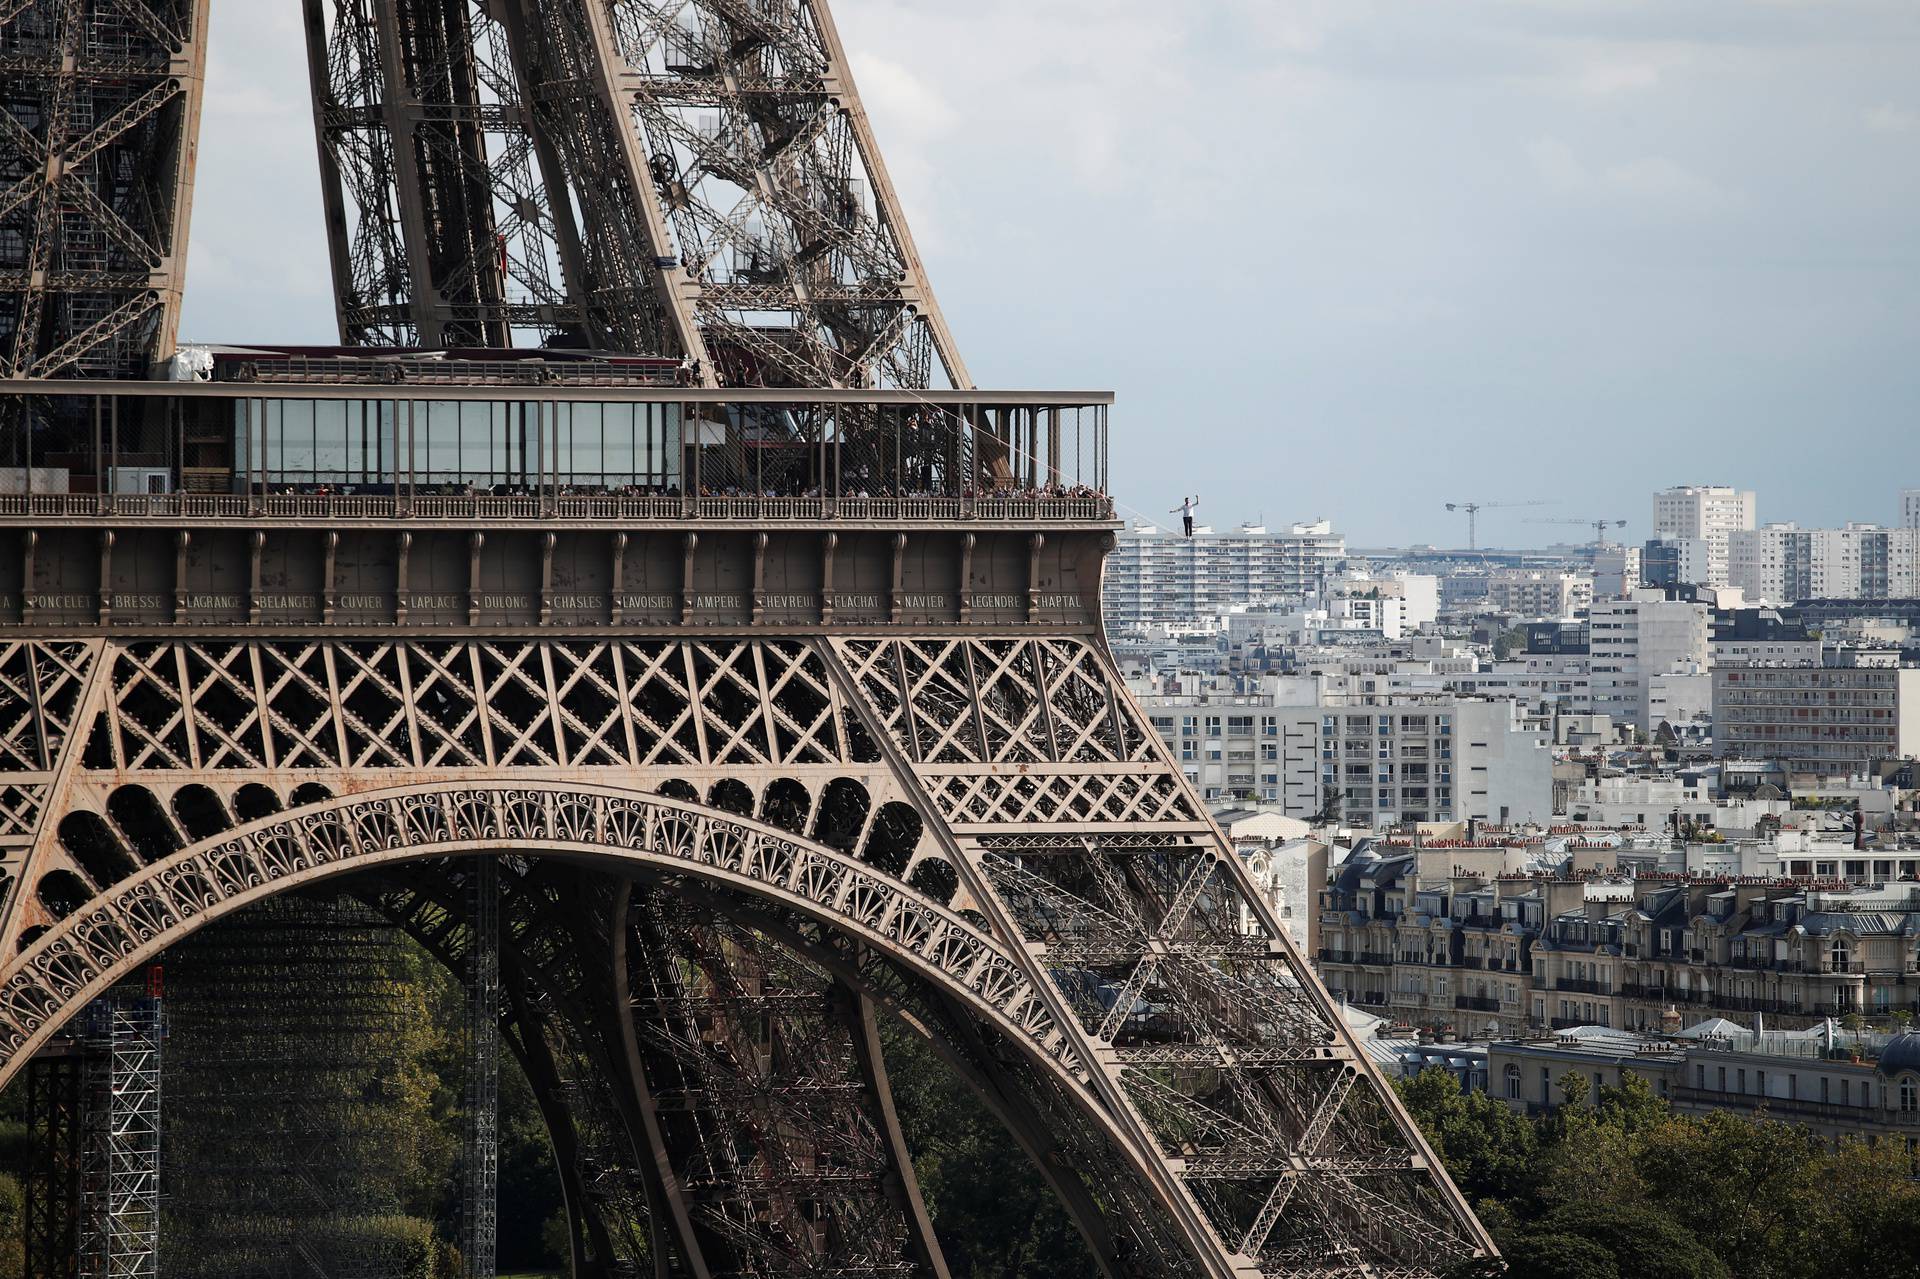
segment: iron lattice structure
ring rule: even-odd
[[[709,385],[874,386],[968,385],[855,90],[829,10],[811,0],[539,0],[304,0],[342,340],[359,346],[511,346],[516,335],[690,358]]]
[[[995,422],[971,390],[899,211],[824,0],[304,0],[342,341],[371,348],[556,344],[687,361],[702,390],[594,390],[591,397],[676,423],[656,495],[568,496],[556,422],[589,393],[442,386],[436,397],[513,401],[533,436],[538,497],[415,494],[415,394],[376,407],[358,363],[317,361],[313,389],[201,386],[170,410],[127,388],[92,386],[95,475],[120,460],[121,414],[202,453],[231,496],[0,501],[0,684],[0,1085],[30,1064],[86,1002],[189,933],[252,905],[335,879],[486,991],[496,964],[500,1043],[524,1071],[554,1141],[576,1276],[947,1275],[892,1104],[877,1026],[889,1016],[930,1041],[1035,1158],[1107,1276],[1435,1276],[1492,1246],[1121,685],[1099,635],[1099,572],[1113,526],[1104,498],[1004,496],[1061,477],[1064,399],[1035,393]],[[111,225],[68,180],[107,153],[59,142],[60,164],[34,163],[28,141],[88,94],[107,108],[133,80],[95,74],[83,34],[121,15],[169,113],[110,167],[185,217],[202,22],[160,0],[0,0],[0,57],[32,57],[6,209]],[[406,452],[370,495],[268,494],[265,434],[255,490],[254,418],[307,398],[358,400],[360,422],[405,421]],[[91,373],[128,375],[168,349],[178,253],[156,315]],[[34,321],[9,370],[38,378],[69,368],[72,336]],[[47,1141],[70,1140],[65,1075],[37,1066]],[[14,276],[6,305],[48,315],[39,272]],[[832,428],[786,430],[794,404],[833,403]],[[268,1017],[273,983],[259,970],[236,1012]],[[53,1250],[72,1224],[54,1211],[33,1220]],[[770,386],[729,404],[717,384]],[[707,482],[762,495],[708,498]]]
[[[0,984],[0,1052],[15,1071],[75,1007],[170,941],[249,903],[357,869],[383,872],[382,907],[456,965],[473,945],[461,857],[504,854],[500,931],[505,1033],[557,1130],[582,1265],[645,1254],[633,1223],[651,1221],[652,1244],[712,1273],[797,1273],[828,1264],[939,1272],[892,1116],[870,1019],[896,1013],[939,1045],[1039,1157],[1110,1274],[1432,1274],[1486,1246],[1483,1237],[1094,646],[1074,637],[703,639],[678,641],[163,641],[18,645],[0,667],[50,695],[11,706],[16,745],[41,723],[59,787],[44,803],[9,911],[7,941],[24,947]]]
[[[0,11],[0,277],[0,376],[19,379],[59,377],[145,377],[154,360],[172,351],[182,293],[204,59],[208,0],[14,0]]]

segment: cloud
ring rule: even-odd
[[[1661,67],[1651,60],[1604,59],[1590,63],[1575,74],[1571,84],[1581,94],[1604,97],[1650,89],[1661,83]]]
[[[1584,163],[1566,141],[1549,138],[1528,143],[1525,151],[1534,170],[1550,190],[1566,196],[1614,202],[1644,211],[1697,216],[1723,209],[1731,197],[1719,187],[1667,156],[1646,156],[1595,166]]]
[[[1871,132],[1905,134],[1920,131],[1920,113],[1898,108],[1889,103],[1883,103],[1863,111],[1863,121]]]

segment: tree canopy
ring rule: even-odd
[[[1463,1094],[1453,1075],[1433,1069],[1401,1084],[1402,1095],[1452,1176],[1491,1230],[1507,1262],[1509,1279],[1849,1279],[1862,1274],[1920,1279],[1920,1238],[1910,1227],[1920,1210],[1920,1186],[1902,1142],[1824,1141],[1801,1128],[1768,1117],[1723,1111],[1699,1115],[1677,1114],[1638,1076],[1593,1094],[1592,1081],[1572,1071],[1558,1082],[1569,1104],[1543,1115],[1526,1116],[1483,1094]]]

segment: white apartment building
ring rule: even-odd
[[[1659,588],[1641,588],[1624,600],[1595,602],[1591,611],[1590,660],[1593,711],[1649,732],[1655,727],[1650,681],[1652,676],[1705,670],[1710,660],[1711,610],[1705,603],[1669,599]]]
[[[1730,582],[1750,596],[1782,604],[1815,599],[1869,599],[1910,598],[1920,593],[1920,528],[1888,529],[1877,525],[1853,523],[1838,529],[1803,529],[1792,523],[1776,523],[1734,533],[1730,540]]]
[[[1502,569],[1491,573],[1488,584],[1488,602],[1493,611],[1537,618],[1568,618],[1591,605],[1595,594],[1594,580],[1590,575],[1525,569]]]
[[[1652,674],[1646,677],[1649,723],[1656,726],[1663,723],[1680,726],[1697,721],[1710,719],[1713,705],[1713,685],[1711,671],[1706,666],[1690,665],[1686,669]]]
[[[1189,779],[1210,802],[1248,796],[1306,821],[1332,811],[1343,824],[1381,829],[1402,822],[1443,821],[1548,822],[1553,810],[1553,751],[1547,734],[1524,717],[1517,703],[1437,697],[1392,698],[1378,705],[1280,705],[1278,694],[1199,694],[1141,696],[1152,723]]]
[[[1217,618],[1235,604],[1316,594],[1346,557],[1345,539],[1325,520],[1292,525],[1286,532],[1271,532],[1263,525],[1247,524],[1224,534],[1202,525],[1191,538],[1148,524],[1137,524],[1121,532],[1105,569],[1104,604],[1108,627]]]
[[[1400,572],[1376,577],[1364,571],[1351,571],[1326,581],[1321,594],[1330,618],[1349,621],[1365,629],[1378,630],[1386,639],[1397,640],[1435,622],[1438,616],[1439,588],[1438,577]]]
[[[1610,599],[1623,597],[1641,585],[1641,548],[1610,543],[1595,548],[1592,587],[1595,598]]]
[[[1704,550],[1704,565],[1683,546],[1681,564],[1689,582],[1718,586],[1729,584],[1729,540],[1732,533],[1756,527],[1756,493],[1723,486],[1681,486],[1654,494],[1654,537],[1682,542],[1698,541]]]
[[[1878,761],[1920,758],[1920,668],[1900,666],[1898,650],[1828,649],[1818,664],[1733,666],[1714,669],[1715,751],[1723,758],[1774,760],[1792,773],[1820,777],[1848,776]]]
[[[1824,642],[1819,638],[1793,639],[1767,639],[1715,639],[1711,646],[1713,666],[1759,663],[1784,664],[1818,663]]]
[[[1458,694],[1488,698],[1508,698],[1536,705],[1550,706],[1565,715],[1585,715],[1594,713],[1590,656],[1583,654],[1560,655],[1528,655],[1478,666],[1478,670],[1449,677],[1445,687]]]
[[[1911,530],[1920,530],[1920,489],[1903,490],[1901,497],[1902,527]]]

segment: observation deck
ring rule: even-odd
[[[0,625],[26,634],[176,633],[182,628],[499,631],[560,626],[642,632],[697,627],[772,627],[789,630],[1098,629],[1100,569],[1117,523],[1107,487],[1108,392],[704,389],[676,384],[678,368],[660,361],[372,359],[246,351],[218,355],[209,381],[0,381]]]

